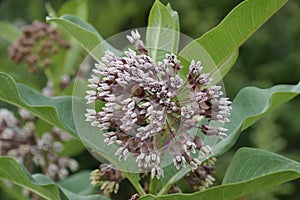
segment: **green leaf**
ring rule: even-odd
[[[112,51],[116,54],[121,55],[121,53],[106,42],[104,40],[94,27],[90,24],[77,17],[77,16],[67,14],[58,18],[52,17],[48,17],[46,18],[48,22],[53,22],[59,25],[63,28],[78,41],[85,50],[93,56],[96,60],[100,61],[104,50],[108,49]],[[101,43],[101,46],[97,46],[100,45]]]
[[[220,155],[224,153],[232,147],[235,143],[241,132],[250,126],[255,122],[280,105],[290,100],[296,96],[300,94],[300,83],[297,85],[280,85],[267,89],[261,89],[254,87],[248,87],[241,90],[238,94],[234,100],[232,104],[232,109],[230,118],[230,122],[226,124],[226,128],[228,128],[228,137],[216,144],[213,148],[213,154],[209,157],[215,157]],[[163,188],[161,189],[160,194],[166,193],[168,189],[179,180],[185,176],[190,170],[188,168],[184,168],[178,171],[177,172],[173,166],[169,166],[169,167],[165,169],[165,177],[161,180],[164,184]]]
[[[13,158],[5,157],[0,157],[0,179],[9,181],[15,184],[25,188],[36,193],[37,194],[46,199],[52,200],[55,199],[67,199],[63,193],[53,184],[41,184],[37,182],[31,177],[29,173],[23,166],[16,162]]]
[[[19,186],[12,184],[9,182],[5,180],[6,181],[1,181],[0,179],[0,188],[1,188],[0,192],[0,196],[2,199],[9,200],[27,200],[29,199],[25,197],[22,190],[21,190]]]
[[[74,192],[69,190],[62,186],[58,184],[58,185],[53,181],[46,176],[42,174],[36,174],[32,175],[34,179],[40,183],[45,184],[54,184],[69,198],[67,199],[82,200],[108,200],[110,199],[106,197],[98,194],[94,195],[84,195],[78,194]]]
[[[217,144],[214,150],[214,155],[220,155],[227,151],[231,147],[233,146],[239,136],[240,132],[246,129],[258,120],[262,118],[269,113],[279,106],[287,102],[295,97],[300,94],[300,82],[296,85],[279,85],[266,89],[261,89],[254,87],[248,87],[241,90],[238,94],[234,100],[232,104],[232,109],[230,118],[230,122],[225,127],[228,128],[228,137],[224,140]]]
[[[69,200],[110,200],[106,197],[98,194],[94,195],[80,195],[73,192],[67,189],[62,186],[58,185],[53,181],[46,176],[42,174],[35,174],[31,176],[35,179],[34,180],[41,184],[53,184],[58,188],[66,195]]]
[[[95,28],[90,24],[73,15],[66,14],[59,18],[47,17],[47,21],[50,22],[54,22],[59,25],[61,26],[70,34],[76,39],[78,40],[83,47],[85,49],[89,52],[93,50],[103,39],[99,34]]]
[[[64,3],[60,8],[58,12],[58,15],[61,16],[65,14],[71,14],[76,16],[82,19],[83,20],[87,20],[88,16],[88,4],[87,0],[72,0]]]
[[[74,192],[74,193],[82,195],[87,195],[92,193],[95,189],[96,188],[92,186],[90,182],[91,182],[89,176],[90,178],[90,172],[92,171],[81,171],[77,173],[70,176],[59,182],[59,185],[70,191]]]
[[[81,141],[76,138],[77,139],[73,139],[63,143],[64,150],[63,148],[63,150],[60,154],[60,156],[74,156],[78,155],[84,151],[86,150],[85,146],[83,145]]]
[[[189,200],[200,199],[204,200],[208,199],[221,200],[234,200],[251,193],[260,190],[280,184],[300,177],[300,163],[275,154],[263,150],[248,148],[243,148],[238,150],[233,159],[225,175],[222,185],[210,188],[201,192],[197,192],[192,194],[181,194],[165,195],[158,197],[156,197],[149,195],[139,198],[142,200],[154,199],[163,200],[175,199],[180,200]]]
[[[64,60],[64,67],[66,68],[65,73],[70,74],[74,74],[79,66],[80,61],[82,52],[83,50],[80,45],[76,40],[74,37],[70,37],[69,42],[71,45],[71,49],[69,49],[66,53]],[[88,8],[88,4],[87,0],[72,0],[74,1],[69,1],[65,2],[61,8],[59,9],[58,14],[61,16],[65,14],[71,14],[76,16],[83,20],[87,20],[89,11]]]
[[[165,57],[165,52],[172,52],[176,53],[178,49],[180,32],[179,27],[179,20],[178,13],[171,8],[170,4],[165,6],[158,0],[156,0],[150,12],[148,20],[147,37],[147,47],[149,50],[149,54],[155,62],[161,60]]]
[[[232,160],[227,170],[223,180],[222,185],[235,183],[247,181],[256,179],[260,177],[265,178],[270,175],[274,176],[275,174],[285,172],[296,172],[297,176],[294,178],[300,177],[300,163],[298,162],[270,152],[263,150],[252,148],[242,148],[237,151]],[[263,184],[268,184],[273,185],[276,179],[281,179],[286,180],[278,182],[286,182],[287,177],[283,176],[281,177],[273,178],[273,182],[267,182]],[[262,186],[265,188],[263,185],[259,185]]]
[[[91,195],[78,195],[70,191],[63,188],[60,189],[65,193],[69,200],[110,200],[110,199],[106,197],[99,194]]]
[[[70,133],[77,137],[73,120],[72,109],[72,97],[65,96],[49,98],[42,95],[41,94],[25,85],[16,83],[10,75],[0,72],[0,79],[1,85],[0,96],[0,100],[10,103],[16,106],[24,108],[30,111],[34,114],[48,123],[58,127],[65,131]]]
[[[235,63],[238,57],[239,53],[239,51],[237,50],[232,54],[217,68],[212,72],[211,76],[213,79],[212,84],[216,84],[221,81],[223,77],[225,77],[227,73],[231,70],[232,67]]]
[[[10,43],[11,43],[21,36],[21,31],[19,30],[10,23],[6,22],[0,21],[0,36],[4,38],[4,39]]]
[[[24,166],[18,163],[15,159],[8,157],[0,157],[0,179],[3,180],[8,181],[22,187],[27,189],[39,195],[44,199],[49,200],[66,200],[70,199],[75,200],[75,199],[82,200],[109,200],[105,197],[100,195],[79,195],[72,192],[62,186],[56,185],[56,183],[44,175],[40,174],[35,174],[31,176],[28,171],[24,167]]]
[[[218,68],[235,52],[236,52],[241,45],[278,10],[289,0],[246,0],[241,3],[230,12],[219,25],[208,32],[185,47],[180,53],[181,58],[182,58],[189,62],[192,60],[201,60],[204,67],[204,71],[209,72]],[[226,75],[226,73],[222,73],[222,77]],[[229,68],[225,71],[228,72]],[[187,74],[187,69],[185,69]]]

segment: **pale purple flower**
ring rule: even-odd
[[[177,74],[175,77],[171,77],[170,79],[171,85],[173,88],[181,88],[181,86],[182,86],[184,81],[182,80],[184,79],[180,78],[181,77]]]
[[[189,106],[183,106],[181,109],[181,116],[187,118],[191,118],[194,113],[194,108],[192,106],[188,105]]]

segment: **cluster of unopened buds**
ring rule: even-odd
[[[68,134],[55,127],[48,132],[44,133],[39,139],[36,134],[35,123],[34,124],[35,117],[27,111],[23,109],[18,110],[22,119],[17,119],[13,112],[6,109],[0,109],[0,156],[10,156],[15,158],[24,165],[29,171],[33,171],[36,166],[41,167],[43,171],[46,175],[54,180],[59,180],[65,178],[69,173],[68,169],[72,171],[76,171],[78,167],[77,161],[68,157],[60,156],[60,154],[64,149],[63,143],[72,139],[72,137]]]
[[[215,179],[213,176],[215,173],[215,162],[218,160],[215,158],[210,158],[202,163],[199,167],[192,172],[188,173],[185,177],[186,182],[191,186],[191,188],[195,190],[196,191],[200,191],[204,190],[209,187],[214,183]]]
[[[110,196],[110,193],[115,192],[116,194],[119,188],[119,184],[123,178],[122,175],[121,171],[117,170],[110,164],[100,164],[98,169],[92,171],[90,175],[91,183],[93,185],[97,185],[101,184],[101,188],[100,189],[103,194],[107,196]]]
[[[225,138],[227,129],[222,126],[229,121],[230,107],[231,102],[226,98],[222,97],[223,93],[220,86],[214,85],[209,73],[202,73],[201,62],[193,60],[190,64],[186,80],[180,76],[180,72],[183,67],[175,54],[167,54],[163,61],[155,63],[151,57],[147,55],[148,51],[142,42],[140,34],[136,31],[132,31],[131,35],[127,36],[128,40],[135,45],[137,52],[130,49],[124,52],[124,56],[119,57],[107,49],[101,61],[95,64],[94,73],[89,81],[89,89],[86,98],[88,104],[94,104],[97,100],[105,103],[101,110],[87,109],[86,120],[90,122],[92,126],[97,126],[103,132],[107,145],[117,144],[119,148],[116,153],[120,160],[126,160],[129,155],[135,156],[138,167],[142,172],[151,171],[151,177],[160,178],[163,174],[162,160],[164,156],[171,156],[174,164],[177,169],[188,166],[194,171],[201,163],[197,157],[207,157],[212,151],[212,147],[204,143],[204,136],[215,136],[219,139]]]
[[[44,69],[50,66],[52,62],[51,60],[51,56],[58,53],[63,49],[67,49],[70,48],[70,44],[62,39],[60,32],[56,29],[46,24],[39,21],[34,21],[32,25],[24,26],[22,30],[22,34],[20,38],[10,45],[8,49],[9,55],[14,62],[19,63],[23,61],[27,63],[31,72],[31,73],[35,73],[38,68]]]

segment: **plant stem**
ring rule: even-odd
[[[168,191],[174,183],[185,175],[190,171],[190,168],[183,168],[179,170],[178,169],[177,173],[175,173],[173,177],[169,179],[167,183],[165,184],[164,185],[158,193],[157,196],[160,196],[167,193]]]
[[[155,175],[152,179],[150,179],[149,193],[152,194],[156,194],[157,193],[158,185],[158,180]]]
[[[141,185],[137,182],[131,177],[129,172],[123,172],[123,174],[131,183],[137,191],[141,196],[146,195],[145,191],[144,190]]]

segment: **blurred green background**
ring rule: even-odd
[[[224,80],[227,94],[232,100],[240,89],[247,86],[268,87],[277,84],[295,84],[299,82],[300,78],[300,1],[291,0],[240,48],[240,54],[236,64]],[[299,146],[300,138],[300,96],[276,110],[269,116],[261,120],[245,132],[241,136],[234,148],[221,157],[217,165],[217,181],[220,182],[224,172],[235,150],[242,146],[256,147],[278,153],[300,162],[300,150]],[[154,0],[89,0],[89,16],[88,21],[106,38],[125,30],[147,26],[147,17]],[[240,0],[190,0],[186,1],[182,0],[162,1],[164,3],[170,2],[172,7],[179,12],[181,32],[193,38],[197,38],[218,24],[234,6],[243,1]],[[47,14],[44,0],[32,0],[28,1],[18,0],[0,0],[0,20],[13,23],[17,28],[30,23],[36,19],[44,21]],[[282,199],[293,200],[300,199],[300,181],[295,181],[267,190],[262,191],[243,198],[249,200],[264,199],[269,200]],[[8,43],[0,37],[0,50],[1,70],[9,71],[9,67],[14,64],[8,59],[7,50]],[[13,74],[17,80],[22,76],[30,76],[25,67],[18,66],[19,73]],[[61,0],[49,0],[54,9],[58,10],[65,1]],[[47,84],[41,75],[35,82]],[[123,191],[124,187],[120,186]]]

